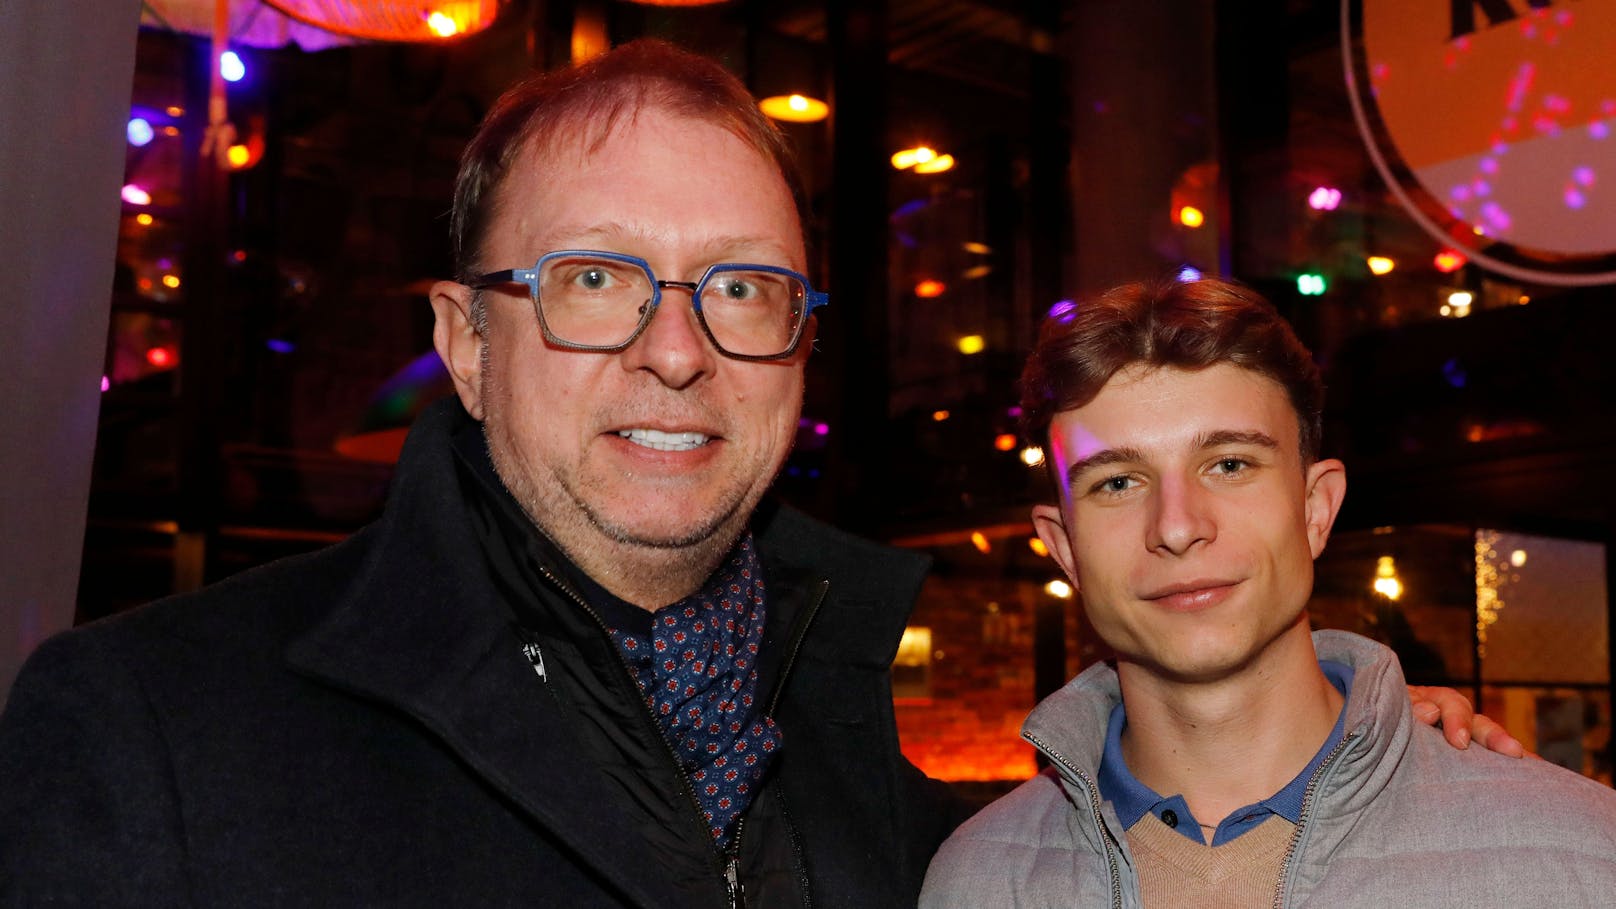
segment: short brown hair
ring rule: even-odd
[[[788,140],[762,112],[742,83],[718,62],[659,40],[641,39],[623,45],[583,63],[532,77],[508,89],[495,103],[463,153],[455,188],[451,228],[455,269],[460,280],[470,280],[480,268],[479,258],[495,202],[493,195],[514,159],[532,141],[548,152],[568,139],[590,149],[606,139],[620,119],[650,106],[721,126],[757,150],[779,168],[796,204],[799,223],[807,224],[804,186]],[[684,141],[681,136],[668,136],[668,142]]]
[[[1023,425],[1028,437],[1042,442],[1056,413],[1089,404],[1116,373],[1134,364],[1195,370],[1227,362],[1273,379],[1286,390],[1300,423],[1300,451],[1304,464],[1317,459],[1320,448],[1323,384],[1316,364],[1289,324],[1265,298],[1241,284],[1215,279],[1188,281],[1167,279],[1117,286],[1094,299],[1056,310],[1045,322],[1020,380]]]

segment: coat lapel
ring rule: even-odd
[[[568,718],[521,652],[522,641],[488,578],[467,566],[482,566],[462,504],[446,498],[457,495],[447,446],[440,429],[435,450],[423,450],[422,428],[431,433],[434,413],[428,413],[407,446],[387,514],[376,528],[376,547],[349,591],[323,620],[290,643],[285,655],[293,669],[350,693],[396,707],[413,717],[464,760],[469,768],[577,855],[579,861],[619,888],[635,905],[665,907],[674,895],[651,862],[624,861],[641,835],[621,810],[589,757],[565,733]]]

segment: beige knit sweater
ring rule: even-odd
[[[1267,820],[1233,840],[1216,847],[1198,844],[1163,823],[1153,812],[1146,812],[1126,833],[1138,875],[1142,904],[1147,908],[1194,905],[1200,909],[1246,909],[1271,905],[1277,888],[1282,860],[1295,826],[1283,818],[1272,814]]]

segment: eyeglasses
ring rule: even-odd
[[[829,302],[827,294],[813,290],[804,275],[781,267],[749,264],[719,264],[710,266],[698,282],[657,280],[646,260],[625,254],[583,250],[560,250],[543,255],[532,268],[497,271],[474,278],[467,286],[477,290],[507,284],[527,285],[545,339],[555,346],[582,351],[613,352],[624,350],[640,336],[655,315],[665,287],[691,290],[694,311],[705,334],[721,354],[738,360],[774,360],[790,356],[798,346],[809,313]]]

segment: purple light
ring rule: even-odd
[[[266,347],[273,352],[280,354],[287,354],[295,351],[295,345],[291,342],[285,339],[271,338],[266,343]]]
[[[816,435],[822,436],[826,436],[830,430],[828,424],[821,422],[814,425],[813,430]]]
[[[1013,405],[1007,409],[1007,415],[1012,418],[1018,418],[1022,416],[1023,411],[1021,407]]]
[[[1592,138],[1599,139],[1607,138],[1610,132],[1609,126],[1604,121],[1596,121],[1588,124],[1588,130],[1589,134]]]
[[[1564,193],[1564,202],[1567,207],[1573,209],[1580,209],[1585,205],[1586,200],[1582,192],[1574,188],[1567,188]]]
[[[122,188],[120,193],[122,200],[132,205],[143,206],[151,204],[151,195],[141,187],[135,184],[126,184]]]
[[[1324,186],[1319,186],[1312,191],[1308,198],[1309,205],[1312,209],[1320,211],[1333,211],[1338,207],[1342,199],[1342,192],[1336,188]]]
[[[1069,322],[1077,310],[1075,301],[1068,299],[1059,301],[1050,307],[1047,314],[1048,318],[1063,322]]]
[[[156,133],[148,120],[136,116],[128,121],[126,132],[127,139],[130,144],[137,147],[142,147],[151,142]]]
[[[1499,168],[1496,158],[1486,157],[1481,160],[1479,164],[1479,169],[1484,173],[1495,176]]]
[[[1573,179],[1580,185],[1584,187],[1591,187],[1595,181],[1595,172],[1593,168],[1585,165],[1576,168],[1573,172]]]
[[[1181,283],[1189,283],[1201,280],[1203,277],[1203,273],[1192,266],[1186,265],[1177,273],[1177,280]]]

